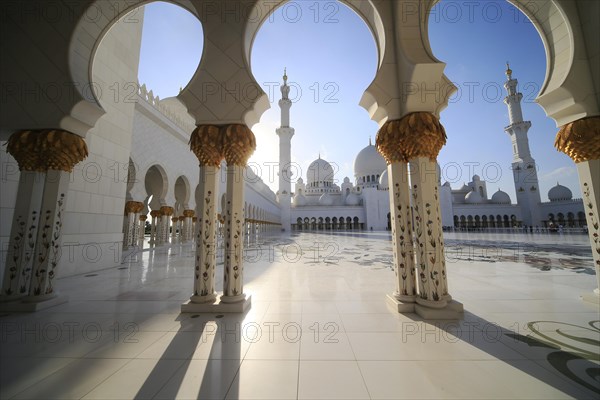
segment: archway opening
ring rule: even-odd
[[[252,127],[257,139],[257,150],[250,160],[253,167],[259,170],[265,183],[274,191],[278,191],[278,180],[276,175],[267,175],[268,167],[273,161],[273,155],[279,154],[279,138],[273,133],[281,124],[280,108],[277,103],[281,96],[282,75],[286,66],[290,90],[289,97],[292,102],[290,124],[297,132],[292,141],[292,163],[296,166],[292,184],[307,173],[309,164],[319,156],[331,162],[335,175],[333,182],[327,184],[327,191],[338,191],[343,178],[355,176],[352,167],[354,157],[368,142],[369,136],[374,136],[378,127],[359,104],[362,95],[374,78],[379,62],[378,46],[371,29],[353,8],[341,2],[288,2],[273,11],[258,30],[253,42],[251,52],[251,70],[256,79],[268,96],[272,107],[262,115],[261,122]],[[338,135],[324,134],[327,132],[344,132],[344,142],[340,141]],[[278,52],[272,49],[285,49]]]

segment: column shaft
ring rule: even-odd
[[[418,157],[410,160],[411,180],[414,226],[416,246],[418,292],[417,303],[433,308],[444,308],[450,299],[448,293],[439,205],[438,182],[437,163],[426,157]]]
[[[598,207],[600,196],[600,159],[578,162],[577,166],[582,192],[589,238],[592,249],[592,254],[597,282],[597,287],[594,292],[600,298],[600,214]]]
[[[40,220],[35,249],[35,256],[32,268],[32,279],[29,291],[29,300],[40,301],[56,295],[52,284],[56,273],[56,268],[60,258],[62,234],[62,225],[64,217],[64,211],[70,176],[69,172],[54,170],[48,170],[45,177],[42,201],[40,212]]]
[[[227,165],[227,181],[225,219],[225,246],[224,253],[225,257],[224,270],[223,295],[220,301],[227,302],[237,302],[245,299],[245,295],[243,292],[243,244],[245,212],[244,201],[244,184],[243,173],[244,167],[237,165]]]
[[[416,294],[414,252],[412,234],[412,220],[410,204],[410,194],[408,182],[408,172],[407,164],[403,162],[392,162],[388,167],[390,206],[390,216],[392,232],[393,263],[396,280],[396,290],[393,295],[398,300],[404,302],[414,302]]]
[[[196,223],[198,228],[196,244],[196,251],[194,275],[194,291],[191,301],[196,303],[207,302],[212,302],[216,299],[215,286],[216,252],[217,253],[216,239],[217,217],[217,190],[219,171],[219,166],[200,166],[200,180],[199,189],[201,196],[201,200],[197,206],[198,219]]]
[[[39,223],[39,211],[41,207],[45,177],[45,173],[29,171],[21,171],[11,229],[9,246],[6,257],[6,263],[2,285],[2,297],[6,300],[27,295],[30,282],[34,251]]]

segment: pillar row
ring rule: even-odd
[[[584,300],[600,303],[600,212],[598,207],[600,203],[600,115],[581,119],[562,126],[558,133],[555,142],[555,147],[566,154],[576,163],[582,192],[589,238],[592,250],[593,261],[597,282],[597,287],[593,293],[583,295]]]
[[[138,222],[139,214],[144,207],[144,203],[135,201],[128,201],[125,203],[124,220],[124,227],[123,231],[124,235],[123,240],[123,248],[126,249],[133,246],[136,246],[139,240],[138,237]]]
[[[63,130],[26,130],[14,133],[8,140],[7,150],[18,162],[21,173],[12,224],[6,269],[3,277],[1,298],[5,301],[23,297],[25,302],[36,303],[56,297],[57,293],[53,284],[61,252],[62,236],[62,226],[70,176],[74,166],[88,156],[87,143],[79,136]]]

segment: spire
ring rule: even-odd
[[[287,78],[288,80],[287,72],[287,68],[284,67],[283,84],[280,88],[280,89],[282,93],[282,99],[285,100],[289,100],[289,94],[290,88],[287,84]]]
[[[509,80],[513,78],[511,78],[512,71],[509,66],[509,62],[507,60],[506,65],[506,69],[507,67],[505,74],[506,72],[507,77]]]
[[[373,145],[372,144],[371,140],[371,136],[369,136],[369,146]]]

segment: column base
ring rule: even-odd
[[[213,303],[215,302],[217,297],[215,292],[214,294],[201,296],[197,295],[192,295],[190,298],[190,302],[196,304],[202,304]]]
[[[181,305],[181,312],[184,313],[244,313],[251,305],[251,295],[247,295],[243,300],[236,302],[223,302],[223,295],[220,300],[221,301],[210,303],[195,303],[188,301]]]
[[[593,292],[587,293],[582,294],[580,297],[581,297],[583,301],[588,302],[594,304],[600,305],[600,289],[596,288]]]
[[[455,300],[453,300],[447,303],[446,307],[442,308],[433,308],[427,307],[416,303],[414,312],[418,315],[424,319],[437,320],[453,320],[462,319],[464,315],[463,304]]]
[[[42,298],[38,299],[35,298],[39,296],[29,296],[23,297],[17,300],[4,303],[0,303],[0,311],[5,312],[36,312],[68,302],[69,298],[68,296],[59,294],[45,299]]]
[[[389,294],[386,297],[386,301],[389,306],[399,313],[413,313],[415,308],[415,304],[413,300],[412,302],[406,301],[402,301],[393,295]]]

